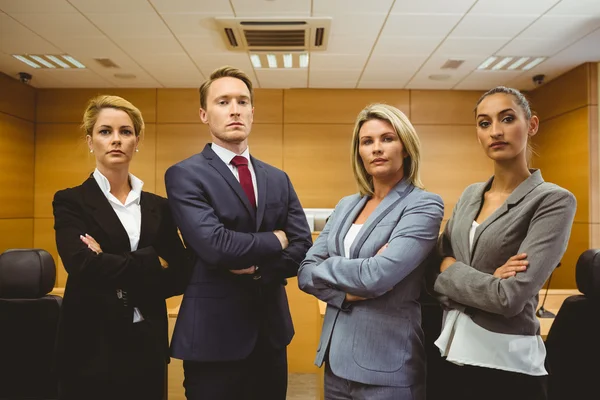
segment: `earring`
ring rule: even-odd
[[[90,153],[93,153],[93,149],[90,149]]]
[[[137,148],[136,147],[135,152],[139,152],[139,148]]]

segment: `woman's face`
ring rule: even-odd
[[[403,169],[404,159],[407,155],[402,143],[393,127],[389,122],[378,119],[372,119],[363,123],[359,132],[359,155],[368,174],[377,179],[394,178],[402,179],[404,173]]]
[[[537,133],[539,122],[537,117],[533,116],[528,120],[524,110],[518,104],[513,94],[497,93],[483,99],[477,108],[476,116],[477,128],[477,138],[487,156],[497,162],[517,159],[526,161],[527,151],[527,142],[529,137]]]
[[[93,128],[92,136],[88,135],[87,138],[88,145],[95,155],[97,166],[101,166],[108,169],[117,168],[128,167],[139,141],[139,137],[135,133],[134,127],[131,119],[127,113],[121,110],[110,108],[104,108],[99,113],[95,124]]]

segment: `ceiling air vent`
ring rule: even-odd
[[[99,64],[104,67],[107,68],[119,68],[119,66],[111,60],[107,58],[95,58],[94,60]]]
[[[464,60],[456,59],[449,59],[442,65],[441,69],[458,69],[464,62]]]
[[[215,19],[224,38],[227,48],[234,51],[315,51],[326,50],[331,18],[304,18],[300,19],[286,18],[268,19],[260,18],[225,18],[217,17]]]

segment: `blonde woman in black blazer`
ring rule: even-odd
[[[540,170],[528,169],[527,156],[530,137],[537,133],[539,122],[532,114],[525,96],[513,88],[498,87],[484,94],[476,106],[477,137],[486,155],[494,161],[494,175],[488,182],[471,185],[462,194],[439,241],[439,248],[443,258],[434,287],[446,306],[442,332],[436,343],[447,362],[444,391],[448,398],[473,399],[546,399],[545,347],[540,336],[540,325],[535,315],[539,291],[561,259],[567,247],[577,202],[570,192],[556,185],[544,182]]]
[[[163,399],[165,366],[168,359],[168,325],[165,298],[182,293],[191,267],[188,256],[172,219],[166,199],[140,190],[144,183],[129,173],[129,165],[144,129],[141,112],[127,101],[117,96],[100,96],[91,100],[84,116],[83,124],[90,152],[95,154],[97,169],[82,185],[57,192],[53,202],[57,248],[68,274],[58,335],[57,358],[60,400],[83,399]]]

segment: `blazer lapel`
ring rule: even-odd
[[[344,253],[344,239],[352,224],[355,220],[363,208],[368,199],[367,195],[355,198],[357,199],[354,202],[349,204],[346,210],[341,210],[343,215],[346,217],[339,222],[335,240],[336,246],[336,251],[338,255],[342,256],[346,256]]]
[[[89,177],[82,185],[84,201],[90,208],[92,216],[97,223],[106,233],[115,249],[122,249],[122,251],[131,251],[129,238],[126,231],[109,202],[93,177]]]
[[[227,165],[214,153],[209,144],[207,144],[202,152],[202,154],[208,161],[211,166],[222,176],[238,197],[243,204],[250,215],[254,218],[256,213],[249,201],[239,182],[235,177]]]
[[[258,160],[251,156],[251,160],[254,170],[256,178],[257,186],[257,191],[258,201],[256,215],[256,227],[258,232],[264,216],[266,204],[267,182],[267,174],[266,170]]]
[[[140,248],[151,246],[154,238],[157,236],[157,232],[160,224],[160,213],[155,202],[144,192],[142,192],[140,201],[141,217],[141,225],[140,240],[138,246]]]
[[[350,249],[351,258],[357,258],[361,248],[373,230],[383,219],[394,208],[415,188],[404,179],[403,179],[390,191],[367,219],[365,223],[359,232]]]
[[[472,255],[475,251],[477,242],[483,231],[498,219],[509,211],[514,205],[518,203],[529,193],[536,187],[544,181],[539,170],[529,170],[533,173],[516,188],[502,205],[495,211],[476,229],[473,241],[472,251],[470,251],[469,264],[472,260]],[[483,198],[483,194],[491,184],[493,176],[484,187],[479,196],[480,204]],[[480,207],[477,207],[472,219],[470,220],[471,224]]]

